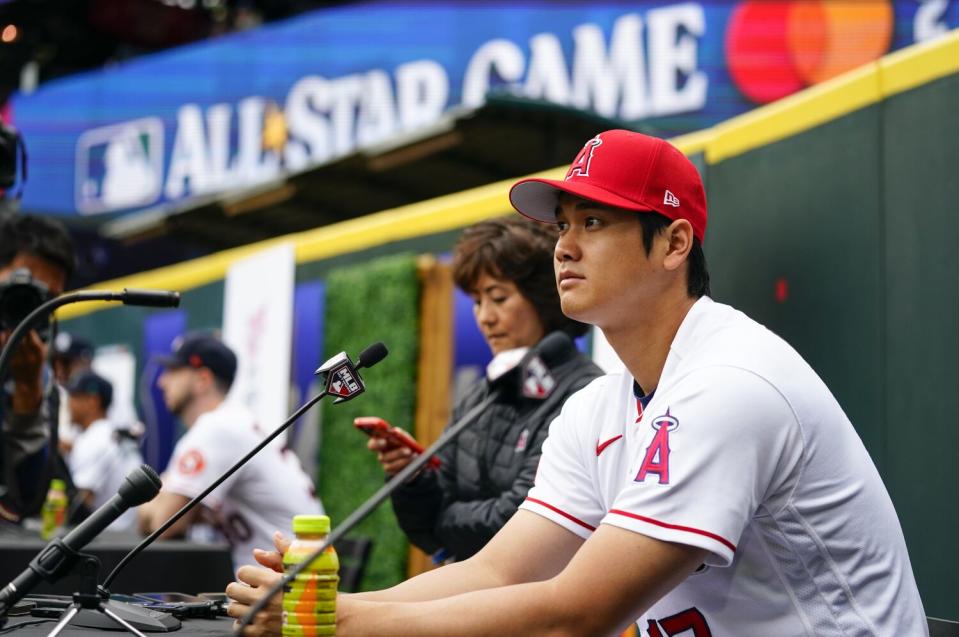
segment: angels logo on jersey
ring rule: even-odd
[[[693,607],[668,617],[657,620],[648,620],[647,633],[649,637],[669,637],[681,635],[688,635],[692,637],[711,637],[712,633],[704,616],[697,608]]]
[[[333,395],[343,397],[349,397],[362,391],[360,386],[350,369],[348,365],[344,365],[331,371],[328,382],[327,392]]]
[[[186,452],[179,460],[177,464],[178,471],[185,475],[195,475],[201,473],[205,466],[205,461],[201,451],[193,449]]]
[[[655,436],[647,448],[643,462],[635,479],[636,482],[644,482],[648,474],[655,474],[659,476],[658,484],[669,484],[669,457],[670,453],[669,440],[669,432],[675,430],[679,425],[679,421],[671,415],[668,408],[666,414],[653,419],[651,425],[656,432]]]

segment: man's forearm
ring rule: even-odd
[[[388,589],[348,595],[352,599],[368,601],[384,601],[407,602],[432,600],[464,593],[503,585],[503,581],[498,578],[495,571],[487,567],[480,561],[475,559],[455,563],[424,573]]]
[[[492,588],[465,595],[458,595],[433,601],[416,603],[361,601],[353,595],[338,607],[337,634],[343,637],[358,637],[370,635],[390,635],[394,637],[447,637],[451,635],[474,637],[521,635],[529,637],[581,637],[585,635],[597,635],[598,623],[590,614],[578,608],[556,603],[555,579],[547,581]],[[583,591],[584,598],[588,598],[587,591]]]
[[[189,501],[187,497],[162,491],[155,499],[142,505],[138,509],[138,519],[141,532],[148,534],[153,532],[162,525],[184,505]],[[198,509],[194,508],[161,534],[159,539],[168,539],[185,535],[190,526],[195,519]]]

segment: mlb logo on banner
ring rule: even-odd
[[[76,149],[76,179],[75,196],[77,209],[84,214],[93,214],[152,204],[159,199],[163,182],[164,136],[163,122],[158,118],[149,117],[87,131],[78,138]]]

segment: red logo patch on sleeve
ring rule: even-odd
[[[205,461],[202,453],[198,450],[193,449],[186,452],[179,460],[177,466],[178,471],[185,475],[195,475],[201,473],[205,466]]]

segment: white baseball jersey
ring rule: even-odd
[[[638,621],[642,635],[683,637],[927,635],[925,618],[897,515],[875,467],[847,417],[815,372],[783,340],[734,309],[703,297],[692,307],[673,341],[658,387],[644,411],[638,403],[629,374],[602,376],[568,400],[560,416],[552,423],[535,483],[522,507],[541,515],[586,539],[601,522],[659,539],[704,548],[710,552],[703,566],[659,601]]]
[[[289,536],[292,517],[299,514],[321,514],[323,509],[314,497],[312,481],[303,471],[294,453],[271,443],[203,500],[204,504],[215,512],[218,524],[231,543],[234,567],[254,563],[252,548],[273,549],[273,531],[280,530]],[[225,402],[212,411],[202,414],[177,444],[163,479],[163,490],[189,497],[195,497],[257,445],[269,433],[257,430],[252,412],[242,406]]]
[[[137,443],[130,439],[120,439],[115,435],[116,425],[107,419],[101,419],[94,422],[85,430],[79,430],[68,458],[68,464],[73,482],[77,489],[90,491],[93,496],[92,508],[99,508],[117,493],[125,477],[143,462]],[[124,530],[133,528],[136,518],[136,510],[133,508],[126,511],[108,527],[112,530]]]

